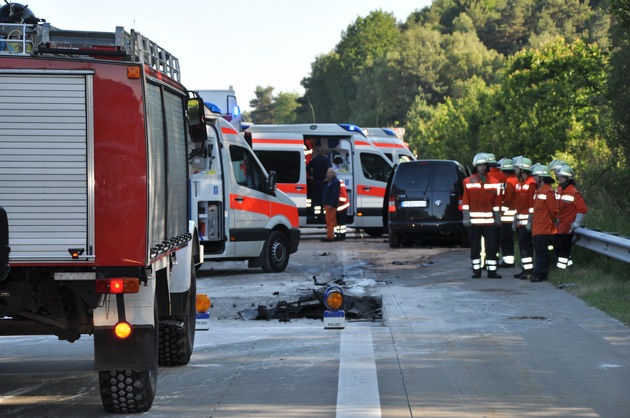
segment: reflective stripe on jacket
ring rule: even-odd
[[[338,204],[337,211],[342,211],[349,208],[350,204],[348,197],[346,186],[344,181],[340,179],[339,181],[340,185],[339,196],[339,200]]]
[[[517,215],[517,226],[526,226],[529,214],[533,212],[533,198],[536,191],[536,181],[530,176],[523,182],[518,182],[515,188],[515,207]]]
[[[559,223],[557,227],[558,234],[569,234],[570,232],[571,224],[575,221],[577,213],[586,214],[588,209],[584,200],[581,194],[573,184],[569,184],[563,189],[561,185],[557,189],[557,194],[559,214]]]
[[[501,185],[497,179],[487,174],[485,181],[477,174],[473,175],[463,180],[464,192],[462,202],[462,210],[470,212],[471,225],[481,225],[494,223],[493,212],[499,212],[501,205]]]

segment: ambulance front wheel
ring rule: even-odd
[[[288,264],[289,258],[288,240],[285,234],[279,231],[273,231],[270,235],[266,245],[264,261],[262,268],[266,272],[281,272],[285,270]]]

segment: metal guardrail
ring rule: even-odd
[[[624,262],[626,263],[630,263],[630,239],[606,233],[585,228],[577,228],[574,232],[575,238],[576,236],[575,244],[582,247]]]

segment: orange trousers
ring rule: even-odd
[[[326,230],[326,239],[333,240],[334,236],[334,230],[337,225],[336,216],[337,209],[338,208],[326,205],[325,208]]]

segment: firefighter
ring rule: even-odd
[[[481,258],[482,240],[485,240],[487,278],[502,278],[497,272],[497,227],[500,223],[500,209],[501,205],[500,184],[498,180],[488,174],[489,167],[488,156],[484,153],[477,153],[473,159],[473,175],[463,180],[464,192],[462,201],[463,219],[463,225],[469,228],[472,267],[473,271],[472,278],[480,278],[482,266]]]
[[[500,184],[500,188],[501,200],[503,200],[503,194],[505,185],[506,177],[504,173],[500,169],[495,154],[491,153],[485,153],[488,158],[488,174],[498,180]],[[496,240],[497,244],[497,260],[500,260],[500,255],[501,225],[496,226],[496,232],[497,236]]]
[[[340,183],[336,175],[336,171],[331,167],[326,172],[325,180],[327,184],[323,190],[322,203],[325,212],[326,226],[326,238],[322,239],[323,242],[332,242],[334,239],[334,232],[337,225],[336,220],[336,214],[339,201],[340,191]]]
[[[340,187],[339,190],[339,197],[336,215],[336,225],[334,231],[334,240],[344,241],[346,237],[347,211],[350,205],[347,192],[345,183],[342,179],[338,179]]]
[[[512,223],[516,214],[515,197],[515,191],[518,180],[515,174],[513,160],[508,158],[504,158],[499,161],[499,167],[506,178],[503,189],[502,200],[500,233],[499,246],[501,251],[502,257],[499,268],[511,268],[515,266],[514,249],[514,232],[512,229]]]
[[[532,163],[530,159],[522,156],[513,158],[515,171],[518,182],[515,187],[515,207],[516,213],[513,220],[512,229],[517,235],[522,267],[521,271],[512,277],[522,279],[529,278],[533,270],[534,264],[533,254],[534,254],[533,242],[531,232],[531,218],[533,210],[533,198],[536,191],[536,181],[530,176]]]
[[[527,275],[531,282],[539,282],[547,279],[549,268],[550,251],[549,247],[554,241],[557,230],[556,226],[559,222],[559,214],[555,191],[551,186],[554,181],[548,166],[539,164],[532,170],[532,176],[536,182],[536,192],[534,196],[532,223],[532,234],[534,246],[535,258],[533,274]]]
[[[556,253],[558,257],[556,266],[561,269],[565,269],[572,264],[571,255],[571,250],[574,230],[582,226],[588,209],[586,204],[581,194],[575,186],[574,173],[570,166],[565,165],[556,170],[556,175],[559,185],[556,191],[558,200],[559,217],[559,221],[555,243]]]

